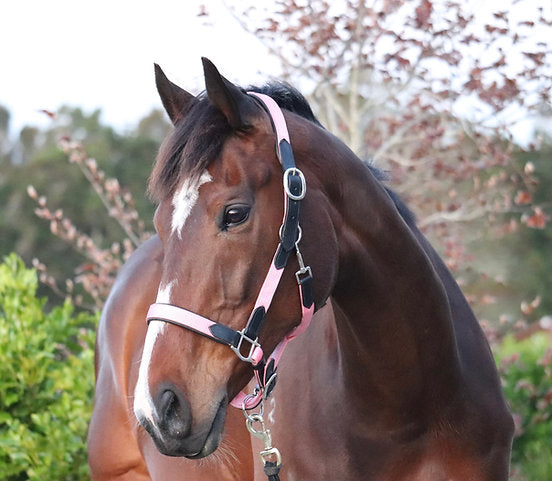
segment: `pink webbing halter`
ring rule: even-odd
[[[240,359],[253,365],[258,385],[253,394],[247,395],[242,391],[230,402],[235,408],[250,409],[256,407],[262,400],[269,396],[275,383],[277,366],[286,345],[289,341],[306,330],[314,313],[314,305],[311,289],[312,273],[309,266],[305,266],[299,248],[301,237],[301,230],[299,224],[299,206],[306,193],[306,183],[302,172],[296,168],[286,123],[282,111],[273,99],[266,95],[254,92],[248,93],[257,98],[270,117],[277,137],[277,156],[284,170],[283,180],[284,186],[284,213],[282,225],[280,229],[280,242],[259,293],[252,312],[244,329],[237,331],[185,309],[173,305],[157,303],[151,305],[147,315],[147,323],[153,320],[165,321],[186,328],[220,343],[228,345]],[[266,360],[258,340],[258,334],[275,293],[290,255],[294,249],[296,254],[300,268],[296,273],[300,296],[302,312],[302,318],[300,324],[287,334]],[[249,344],[248,352],[244,342]]]

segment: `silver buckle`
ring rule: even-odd
[[[303,281],[309,277],[312,277],[312,271],[310,266],[305,266],[303,258],[299,248],[299,243],[302,237],[302,229],[298,225],[299,233],[298,238],[295,245],[296,254],[299,266],[299,270],[295,273],[296,279],[298,284],[301,285]],[[306,276],[302,278],[306,274]]]
[[[281,455],[278,449],[272,446],[272,441],[270,429],[265,426],[264,420],[261,414],[253,414],[247,416],[246,425],[250,433],[263,441],[264,449],[260,452],[260,456],[264,465],[269,462],[269,458],[275,459],[276,466],[280,467],[282,463]],[[258,430],[252,425],[255,423],[260,423],[262,429]]]
[[[256,348],[260,348],[260,344],[257,338],[253,340],[244,334],[245,329],[238,331],[240,338],[237,346],[229,346],[241,360],[247,362],[253,363],[253,359],[252,356]],[[244,357],[241,352],[241,347],[244,339],[251,344],[248,355]]]
[[[305,266],[307,267],[303,267],[296,272],[295,274],[297,282],[300,285],[306,280],[310,277],[312,278],[312,271],[310,266]]]
[[[283,183],[285,192],[288,197],[293,200],[297,201],[301,200],[305,197],[306,193],[306,181],[304,175],[301,170],[295,167],[292,167],[285,170],[283,177]],[[302,185],[300,194],[296,195],[292,193],[289,189],[289,184],[288,179],[290,175],[295,175],[299,176]]]

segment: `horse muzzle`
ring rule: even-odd
[[[217,449],[221,440],[226,416],[227,402],[226,396],[221,400],[213,417],[206,421],[194,424],[189,402],[175,386],[164,386],[153,400],[154,405],[153,414],[151,418],[137,412],[138,421],[152,438],[159,452],[167,456],[178,457],[185,457],[191,459],[199,459],[210,455]]]

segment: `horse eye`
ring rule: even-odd
[[[246,205],[234,205],[226,208],[224,212],[223,221],[223,228],[226,228],[238,225],[246,221],[248,218],[250,210],[250,207]]]

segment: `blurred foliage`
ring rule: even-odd
[[[548,223],[543,229],[521,229],[517,235],[507,241],[511,254],[507,263],[509,275],[513,282],[514,290],[527,293],[527,300],[539,296],[542,301],[534,313],[534,318],[552,313],[552,275],[552,224]],[[525,166],[528,162],[533,166],[539,182],[535,187],[533,194],[534,201],[544,207],[548,213],[552,209],[552,138],[547,138],[539,150],[518,154]]]
[[[550,335],[539,333],[519,342],[512,336],[507,336],[494,352],[502,376],[504,389],[516,422],[516,435],[514,440],[512,456],[512,481],[542,481],[552,479],[552,352]]]
[[[0,479],[11,481],[56,479],[61,480],[84,480],[89,478],[86,451],[86,432],[92,409],[93,381],[94,330],[98,316],[83,313],[76,315],[68,302],[45,313],[45,301],[36,298],[38,280],[35,271],[25,268],[23,260],[11,253],[0,266],[0,383]]]
[[[99,110],[87,113],[78,108],[63,107],[55,114],[48,113],[52,118],[51,126],[43,131],[30,127],[24,127],[16,140],[10,140],[7,134],[9,126],[9,111],[0,107],[0,202],[3,207],[0,211],[0,224],[2,231],[0,242],[0,256],[16,251],[28,265],[36,257],[47,264],[49,274],[63,283],[67,279],[73,277],[76,269],[85,269],[83,256],[65,242],[51,235],[48,223],[37,219],[34,213],[35,204],[26,194],[27,185],[32,184],[54,209],[63,208],[63,214],[74,222],[78,228],[89,235],[100,246],[108,248],[115,242],[121,240],[123,233],[118,223],[105,215],[105,209],[100,200],[78,168],[69,164],[66,155],[59,146],[59,139],[68,138],[81,141],[89,156],[95,158],[99,167],[110,177],[115,177],[132,195],[136,207],[148,230],[152,229],[153,206],[145,194],[145,186],[160,143],[170,126],[161,111],[155,110],[137,123],[135,127],[125,134],[118,133],[112,128],[103,124]],[[44,294],[46,290],[41,289],[39,293]]]

